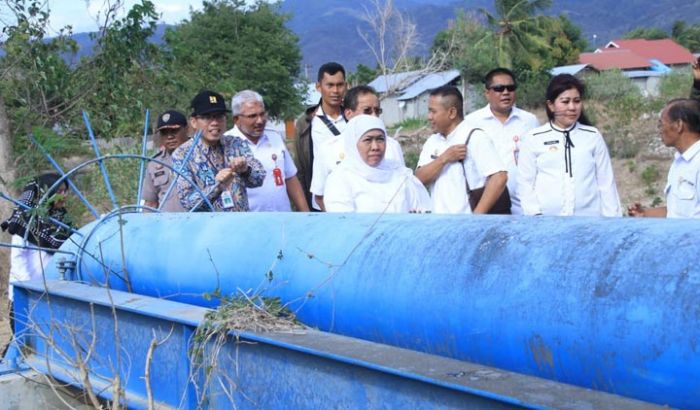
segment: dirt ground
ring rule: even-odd
[[[7,291],[7,287],[9,271],[9,250],[6,248],[0,248],[0,352],[4,351],[4,348],[11,338],[8,310],[9,304]],[[5,237],[1,239],[5,242]]]

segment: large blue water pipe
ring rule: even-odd
[[[311,327],[457,359],[461,359],[662,404],[692,408],[700,402],[700,266],[700,221],[488,216],[295,214],[285,213],[207,214],[132,214],[96,222],[81,229],[84,235],[62,248],[80,254],[76,270],[62,273],[52,266],[48,276],[105,284],[125,291],[127,278],[134,292],[204,306],[217,304],[206,295],[255,292],[278,297],[296,311],[300,320]]]

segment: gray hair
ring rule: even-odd
[[[236,116],[241,114],[243,104],[250,102],[257,102],[263,105],[263,109],[265,106],[264,101],[262,96],[258,93],[254,91],[250,90],[244,90],[237,93],[232,97],[231,104],[232,115]]]

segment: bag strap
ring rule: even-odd
[[[464,168],[468,154],[468,150],[462,166],[463,175],[465,180],[465,181],[467,193],[469,195],[472,191],[469,186],[468,180],[465,167]],[[467,147],[474,131],[478,130],[483,131],[481,128],[473,128],[469,133],[465,143],[465,147]]]
[[[329,130],[336,136],[340,135],[340,132],[325,114],[318,116],[324,123]]]

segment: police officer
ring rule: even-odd
[[[172,166],[172,152],[188,139],[187,126],[187,118],[181,113],[170,109],[159,116],[157,124],[157,142],[161,148],[160,152],[154,156],[155,159]],[[156,162],[149,162],[146,171],[146,175],[143,186],[143,194],[144,204],[149,207],[158,208],[163,201],[165,194],[173,179],[173,172],[165,166]],[[177,191],[173,189],[163,205],[162,210],[168,212],[185,212],[177,197]]]

